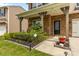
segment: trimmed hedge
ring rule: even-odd
[[[27,32],[22,32],[10,33],[9,34],[7,33],[4,34],[4,38],[7,39],[16,39],[18,41],[24,41],[29,42],[33,42],[34,45],[39,43],[44,40],[47,39],[48,35],[46,34],[48,33],[42,32],[42,25],[41,27],[39,23],[37,24],[35,24],[30,27],[29,28]],[[37,34],[37,37],[34,37],[34,34]]]
[[[40,32],[35,31],[37,32],[34,31],[33,33],[33,31],[29,32],[22,32],[10,33],[6,33],[4,34],[4,38],[7,40],[16,39],[18,41],[24,41],[29,42],[33,42],[34,46],[35,45],[46,39],[48,38],[46,37],[48,37],[46,33]],[[35,39],[34,34],[35,32],[37,35],[37,37]]]

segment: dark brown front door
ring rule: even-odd
[[[59,21],[54,21],[54,35],[59,34],[60,34],[60,21],[58,20]]]

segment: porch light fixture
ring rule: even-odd
[[[37,36],[36,32],[34,35],[35,39]]]

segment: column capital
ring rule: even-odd
[[[19,20],[23,20],[24,17],[18,17]]]
[[[47,15],[47,11],[43,12],[37,14],[41,15]]]
[[[61,8],[61,11],[65,14],[69,13],[69,6],[68,6]]]

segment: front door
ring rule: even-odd
[[[58,20],[59,21],[54,21],[54,35],[56,35],[60,34],[60,21]]]

